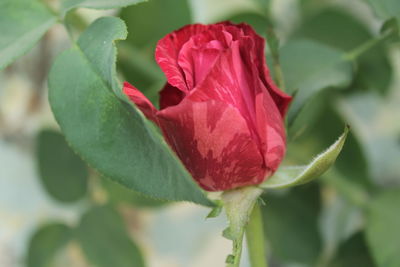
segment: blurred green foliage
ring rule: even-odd
[[[67,226],[61,223],[52,223],[43,226],[35,232],[30,241],[27,259],[27,267],[49,267],[54,266],[56,255],[63,247],[65,247],[71,238],[71,229]]]
[[[48,130],[44,130],[39,133],[37,143],[37,154],[39,174],[42,183],[48,193],[57,200],[64,202],[71,202],[79,200],[85,196],[87,189],[88,171],[86,165],[72,150],[68,145],[63,137],[59,132]]]
[[[342,10],[338,9],[324,9],[315,14],[313,14],[306,18],[302,24],[294,31],[293,38],[306,38],[314,40],[342,50],[348,52],[374,37],[371,33],[369,29],[354,17]],[[375,90],[381,92],[386,92],[390,82],[392,74],[392,69],[390,65],[387,53],[383,44],[380,44],[375,47],[370,49],[367,53],[361,55],[357,60],[356,72],[350,89],[367,90]]]
[[[297,187],[285,194],[279,195],[269,195],[267,192],[264,197],[266,204],[263,211],[266,237],[269,243],[272,255],[279,262],[300,262],[311,266],[315,264],[322,250],[322,241],[318,229],[318,218],[321,208],[319,188],[317,184],[313,183],[308,185]]]
[[[252,9],[236,10],[204,21],[209,22],[227,20],[250,23],[258,33],[272,40],[267,61],[275,78],[282,74],[287,92],[296,96],[289,112],[287,165],[303,164],[333,142],[347,123],[352,129],[346,144],[334,167],[320,179],[307,185],[278,191],[268,191],[263,197],[266,204],[263,208],[266,236],[271,262],[278,266],[324,266],[333,267],[362,266],[395,267],[400,265],[399,250],[400,231],[396,228],[400,223],[398,208],[400,204],[400,123],[399,62],[399,56],[400,0],[339,1],[338,5],[330,1],[300,0],[282,12],[272,7],[280,1],[254,0]],[[78,23],[72,23],[77,17],[74,9],[81,7],[96,8],[120,7],[116,14],[127,24],[128,40],[118,43],[117,73],[113,68],[115,53],[113,41],[126,35],[123,22],[112,18],[97,28],[92,25],[74,47],[57,59],[49,84],[59,89],[56,93],[63,96],[53,109],[57,117],[66,116],[68,124],[74,119],[77,126],[81,117],[73,116],[75,110],[83,109],[89,117],[100,115],[96,125],[80,124],[82,132],[60,125],[65,133],[74,132],[76,139],[82,141],[82,147],[73,146],[78,152],[85,145],[93,163],[100,157],[100,165],[113,176],[115,169],[113,162],[124,163],[123,173],[140,172],[134,181],[124,175],[124,183],[154,197],[160,192],[166,196],[179,196],[171,199],[188,199],[203,203],[207,202],[194,184],[184,179],[180,169],[176,169],[161,155],[168,154],[161,146],[156,132],[145,126],[139,114],[129,121],[122,114],[136,112],[113,94],[118,90],[117,75],[134,84],[156,104],[165,79],[154,60],[154,49],[158,40],[169,32],[187,24],[197,22],[194,1],[178,0],[120,0],[109,4],[101,0],[79,1],[64,1],[60,11],[46,6],[47,1],[5,0],[0,3],[0,68],[4,67],[30,49],[58,19],[71,32]],[[43,129],[37,137],[37,163],[41,181],[46,191],[56,200],[69,204],[81,198],[85,210],[78,223],[54,223],[43,226],[32,236],[27,257],[27,266],[53,266],[55,255],[73,241],[77,243],[90,263],[96,266],[146,266],[138,246],[130,236],[120,214],[121,204],[134,208],[164,207],[164,201],[147,198],[107,179],[101,178],[73,153],[60,133]],[[154,177],[169,175],[172,180],[155,179],[153,186],[145,187],[150,178],[145,175],[150,170],[156,173]],[[102,147],[95,149],[93,134],[105,134],[109,135]],[[289,28],[282,24],[282,19],[290,21],[293,14],[299,15]],[[155,154],[159,155],[157,167],[148,160]],[[65,105],[72,97],[79,106]],[[95,97],[87,99],[80,96],[82,92]],[[140,161],[140,166],[131,167],[134,160]],[[68,20],[62,21],[66,11],[70,16]],[[71,71],[67,76],[62,73],[67,67]],[[82,79],[96,81],[85,85]],[[273,32],[278,39],[271,38]]]
[[[96,266],[103,267],[115,266],[128,267],[141,267],[145,266],[142,256],[137,246],[129,237],[129,233],[127,232],[122,219],[118,213],[110,207],[104,206],[102,207],[94,207],[87,211],[82,217],[79,225],[75,231],[75,235],[88,259]]]
[[[1,34],[0,43],[0,70],[5,67],[17,58],[32,48],[35,44],[56,21],[56,17],[39,1],[35,0],[4,0],[0,2],[0,30]]]
[[[368,208],[366,227],[367,239],[369,243],[372,254],[378,266],[383,266],[394,267],[399,265],[400,260],[400,256],[398,252],[398,248],[400,244],[399,234],[397,228],[400,222],[400,215],[398,211],[398,204],[400,200],[400,189],[393,189],[381,193],[374,199]]]

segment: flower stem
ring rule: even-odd
[[[250,186],[224,192],[222,195],[222,202],[226,212],[229,223],[229,227],[223,231],[223,236],[233,241],[232,254],[228,255],[226,262],[228,267],[239,267],[242,251],[243,238],[246,226],[250,219],[250,215],[257,200],[263,190],[257,187]]]
[[[269,267],[267,262],[265,245],[263,224],[261,211],[260,204],[256,203],[250,216],[249,222],[246,228],[246,237],[248,246],[250,261],[252,267]]]
[[[392,32],[388,32],[384,34],[383,34],[377,38],[371,39],[357,47],[349,52],[348,51],[345,55],[345,59],[352,61],[356,59],[363,54],[372,48],[392,35]]]
[[[238,267],[240,266],[241,257],[242,251],[242,247],[244,231],[242,231],[240,237],[234,240],[233,241],[233,264],[231,265],[228,264],[227,266]]]

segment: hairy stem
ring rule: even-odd
[[[250,186],[224,192],[222,196],[222,200],[229,222],[229,226],[224,232],[224,236],[229,239],[233,241],[232,254],[228,256],[227,261],[227,267],[239,267],[241,258],[244,232],[254,206],[258,198],[262,194],[262,189],[255,187]]]
[[[256,203],[250,216],[249,222],[246,228],[246,236],[248,247],[251,267],[269,267],[267,262],[265,245],[263,224],[261,211],[260,204]]]

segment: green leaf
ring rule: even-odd
[[[390,94],[386,100],[376,94],[371,93],[365,94],[356,94],[340,99],[337,103],[337,110],[352,127],[354,134],[359,140],[367,160],[370,174],[375,185],[391,187],[394,185],[400,185],[400,180],[399,176],[400,170],[399,160],[400,156],[400,146],[398,142],[400,127],[400,120],[397,118],[400,111],[399,101],[400,97],[396,89]]]
[[[289,142],[287,158],[297,163],[301,164],[308,163],[304,159],[310,158],[322,151],[331,144],[334,139],[341,133],[342,127],[348,120],[342,118],[334,109],[335,103],[331,100],[338,95],[331,92],[325,91],[303,109],[290,130],[294,130],[298,129],[297,138],[294,142]],[[373,186],[368,170],[368,165],[360,142],[353,133],[349,133],[346,139],[346,144],[341,151],[339,156],[335,162],[335,166],[331,169],[335,169],[335,178],[329,180],[333,182],[343,180],[347,184],[352,184],[366,190],[371,189]],[[289,130],[289,136],[293,133]],[[330,175],[332,171],[324,176]]]
[[[250,25],[255,29],[258,34],[265,36],[266,34],[269,23],[266,17],[260,14],[256,13],[248,12],[244,12],[246,13],[239,13],[228,17],[228,18],[225,19],[235,23],[246,23]]]
[[[53,223],[44,226],[37,230],[32,237],[29,243],[27,261],[27,267],[49,267],[54,266],[53,263],[55,257],[58,251],[67,244],[71,237],[71,230],[66,225],[59,223]]]
[[[41,181],[47,192],[54,198],[63,202],[74,202],[84,197],[87,191],[88,170],[85,164],[70,148],[61,134],[57,132],[49,130],[44,130],[39,133],[37,141],[37,151],[38,167]]]
[[[147,1],[148,0],[111,0],[113,1],[107,0],[62,0],[61,11],[62,9],[62,14],[64,14],[69,11],[75,8],[82,8],[105,9],[109,9],[125,7],[130,5],[134,5],[139,3]]]
[[[366,227],[367,241],[373,257],[378,267],[398,267],[400,260],[399,248],[400,246],[400,237],[398,229],[400,224],[400,215],[399,211],[400,201],[400,189],[388,191],[383,193],[373,200],[369,207]]]
[[[366,159],[360,143],[354,134],[355,133],[350,133],[346,139],[346,144],[340,153],[340,157],[335,161],[335,168],[343,177],[345,179],[352,183],[358,184],[368,191],[373,185],[371,182]],[[337,111],[334,111],[332,107],[329,107],[335,104],[331,102],[330,104],[325,103],[325,109],[321,111],[321,118],[319,122],[312,131],[318,134],[309,137],[317,140],[322,143],[319,151],[324,147],[326,147],[339,133],[340,129],[344,123],[350,121],[341,118]],[[327,99],[331,101],[332,98]]]
[[[211,218],[215,218],[219,216],[222,211],[223,207],[222,202],[218,201],[216,201],[216,206],[211,209],[211,210],[206,217],[207,219]]]
[[[49,76],[49,99],[54,114],[68,142],[77,153],[94,168],[104,175],[128,187],[154,198],[176,201],[184,200],[206,205],[212,205],[152,124],[135,108],[129,104],[121,102],[113,91],[122,92],[122,87],[115,81],[115,48],[112,42],[126,37],[126,29],[122,20],[112,17],[106,17],[95,21],[81,36],[77,45],[63,53],[56,59]]]
[[[370,29],[355,17],[346,12],[339,9],[327,8],[311,16],[307,16],[297,30],[295,30],[294,35],[297,38],[308,38],[345,51],[351,51],[375,37],[370,33]],[[378,44],[356,59],[357,66],[354,81],[351,87],[362,90],[369,89],[381,91],[387,91],[389,85],[392,77],[392,70],[384,44]]]
[[[168,203],[168,202],[156,199],[150,198],[146,195],[144,195],[129,189],[126,187],[107,178],[102,178],[101,180],[102,184],[108,195],[108,199],[109,203],[115,204],[119,204],[121,203],[126,204],[130,204],[136,207],[153,208],[159,207]]]
[[[126,8],[121,11],[120,16],[127,24],[128,31],[133,34],[131,34],[126,41],[138,48],[146,48],[152,58],[154,54],[154,49],[156,42],[167,34],[183,26],[192,22],[191,18],[189,5],[187,0],[152,0],[143,4]]]
[[[325,198],[324,208],[321,213],[320,218],[320,230],[323,243],[323,257],[327,260],[332,258],[337,252],[339,248],[339,254],[342,254],[342,249],[340,245],[348,241],[348,239],[363,227],[362,223],[363,223],[362,211],[360,207],[356,207],[347,201],[340,195],[335,195],[333,196],[329,196]]]
[[[303,187],[292,188],[287,194],[279,195],[272,194],[273,192],[264,194],[263,198],[266,203],[262,208],[266,238],[272,253],[272,257],[280,263],[301,263],[307,266],[313,266],[317,259],[322,248],[322,243],[319,235],[318,222],[318,217],[320,210],[320,203],[319,188],[317,184],[310,184]]]
[[[84,253],[89,261],[98,267],[108,267],[112,266],[125,267],[141,267],[145,266],[144,260],[138,247],[129,236],[122,219],[116,211],[109,207],[94,207],[85,213],[82,217],[79,225],[75,231],[75,235]]]
[[[164,74],[155,62],[153,57],[150,58],[147,54],[143,53],[141,50],[126,42],[122,43],[118,43],[118,69],[120,69],[123,75],[128,78],[132,83],[144,93],[149,100],[151,100],[156,107],[158,106],[158,93],[161,89],[165,83],[165,78]]]
[[[328,106],[331,99],[332,92],[325,90],[318,94],[302,108],[296,118],[287,130],[288,142],[287,154],[289,157],[292,152],[300,154],[301,152],[301,157],[311,157],[329,145],[334,137],[330,139],[328,144],[323,144],[323,146],[312,149],[307,148],[307,150],[299,152],[301,149],[297,148],[293,150],[291,147],[294,146],[298,147],[303,145],[302,142],[311,142],[316,143],[322,140],[314,138],[315,130],[321,130],[316,125],[320,120],[325,118],[327,111],[324,109]],[[340,131],[344,123],[342,122],[340,127],[336,129],[336,124],[332,126],[335,130],[340,129]],[[334,132],[336,138],[337,134],[338,133]],[[299,161],[302,162],[300,157]]]
[[[163,86],[165,82],[165,76],[156,63],[154,59],[154,53],[157,42],[167,34],[184,26],[192,22],[188,0],[152,0],[137,6],[128,7],[121,10],[120,17],[126,22],[128,30],[130,34],[125,42],[121,43],[119,48],[119,62],[118,66],[126,78],[140,90],[158,107],[158,92]]]
[[[337,141],[333,144],[326,150],[315,158],[309,164],[305,166],[285,167],[280,168],[274,175],[258,186],[265,188],[284,188],[302,184],[307,183],[319,177],[333,165],[344,145],[349,129],[350,128],[346,127],[343,134],[339,137]]]
[[[264,9],[264,10],[267,14],[271,8],[271,5],[272,1],[270,0],[254,0],[252,1],[259,5],[260,8]]]
[[[398,26],[400,29],[400,2],[397,0],[368,0],[367,2],[369,3],[375,12],[378,17],[385,20],[388,20],[392,18],[396,18],[397,20]]]
[[[400,28],[398,25],[397,19],[395,18],[393,18],[386,21],[385,22],[382,26],[380,31],[382,35],[389,34],[391,38],[389,39],[395,41],[399,41],[400,39]]]
[[[371,257],[365,242],[364,237],[361,231],[353,236],[341,246],[335,258],[327,267],[353,267],[357,266],[368,267],[374,267],[375,265]]]
[[[325,45],[309,40],[296,40],[290,42],[283,46],[280,52],[280,61],[285,80],[286,86],[291,94],[297,91],[293,102],[289,110],[288,117],[289,124],[292,124],[295,118],[301,109],[310,98],[323,89],[330,87],[344,87],[350,84],[352,77],[352,67],[350,63],[345,61],[343,52]]]
[[[2,69],[32,48],[51,26],[55,23],[57,18],[39,1],[35,0],[2,0],[0,4],[0,69]]]

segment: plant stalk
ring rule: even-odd
[[[268,263],[267,261],[265,244],[263,223],[261,209],[260,204],[256,203],[250,216],[249,222],[246,228],[246,239],[247,241],[251,267],[268,267]]]
[[[232,254],[228,255],[226,262],[228,267],[239,267],[241,258],[244,233],[250,218],[250,215],[257,200],[263,191],[259,187],[250,186],[224,192],[222,196],[222,202],[226,212],[229,223],[229,227],[224,231],[223,236],[233,241]]]
[[[392,32],[386,32],[388,33],[383,34],[377,38],[371,39],[345,54],[345,59],[351,61],[355,60],[356,59],[366,52],[380,43],[392,35]]]

